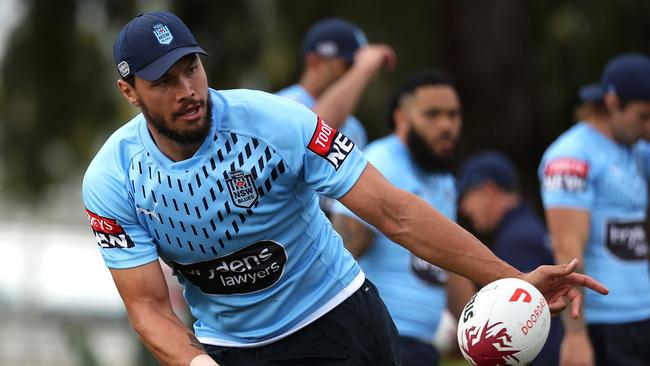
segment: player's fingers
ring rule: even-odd
[[[606,286],[587,275],[582,274],[578,273],[570,273],[567,277],[573,285],[585,287],[604,295],[608,294],[609,290]]]
[[[582,299],[583,295],[574,287],[571,287],[568,291],[566,295],[571,302],[571,312],[573,319],[577,319],[580,313],[580,309],[582,305]]]
[[[549,310],[551,314],[555,314],[560,312],[566,308],[566,302],[562,296],[558,297],[559,298],[554,299],[549,302]]]

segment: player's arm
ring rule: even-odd
[[[333,128],[338,129],[343,124],[347,117],[355,111],[362,94],[366,86],[384,66],[391,68],[395,66],[396,58],[393,49],[386,45],[368,45],[358,50],[355,56],[355,62],[347,72],[338,80],[329,87],[316,102],[313,108],[314,112],[322,117]]]
[[[346,249],[356,258],[361,257],[371,245],[374,235],[370,229],[365,224],[354,218],[343,214],[334,214],[331,219],[332,225],[342,238]]]
[[[125,269],[110,269],[113,279],[125,305],[130,323],[139,335],[144,344],[163,365],[194,366],[201,366],[218,365],[205,352],[192,331],[185,326],[173,311],[169,298],[168,290],[162,270],[157,260],[141,266]]]
[[[549,208],[546,212],[546,216],[555,258],[558,263],[566,262],[572,258],[578,258],[582,264],[583,253],[588,239],[590,227],[590,211],[566,208]],[[592,365],[594,360],[593,351],[582,314],[576,319],[563,313],[563,322],[565,329],[561,350],[561,365]],[[581,266],[577,270],[582,271]]]
[[[606,287],[586,275],[574,273],[577,263],[574,259],[568,264],[549,266],[541,266],[531,272],[524,274],[496,257],[489,249],[469,233],[437,211],[417,196],[392,186],[369,162],[361,175],[354,185],[339,201],[358,216],[374,226],[390,239],[403,246],[417,256],[431,263],[466,277],[479,284],[486,284],[495,280],[508,277],[515,277],[523,279],[535,285],[546,298],[551,312],[558,312],[566,307],[565,296],[572,301],[572,315],[577,318],[582,302],[582,296],[574,286],[584,286],[603,294],[608,292]]]
[[[339,200],[358,216],[374,226],[391,240],[403,246],[417,256],[429,262],[468,278],[480,284],[485,284],[504,277],[518,277],[521,273],[511,266],[494,256],[490,250],[471,234],[447,218],[417,196],[391,185],[373,165],[369,163],[353,187]]]

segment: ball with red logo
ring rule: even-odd
[[[549,332],[551,319],[547,303],[542,294],[531,284],[523,280],[512,278],[508,278],[495,281],[485,286],[472,297],[463,310],[459,321],[457,333],[459,346],[464,356],[472,365],[482,366],[528,365],[538,354],[546,341]]]

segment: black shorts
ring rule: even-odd
[[[426,343],[418,339],[412,338],[413,337],[400,336],[399,339],[401,350],[403,366],[437,366],[439,363],[439,355],[435,347],[430,343]]]
[[[646,366],[650,365],[650,319],[642,321],[629,323],[613,324],[592,324],[588,326],[590,338],[593,346],[597,366]]]
[[[241,348],[203,345],[208,354],[223,366],[306,365],[312,366],[339,365],[343,366],[360,365],[393,366],[400,365],[399,344],[397,338],[397,330],[376,288],[370,281],[366,280],[359,290],[342,303],[312,323],[287,337],[267,345],[253,348]]]

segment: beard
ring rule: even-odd
[[[450,173],[454,172],[457,165],[458,158],[457,154],[457,150],[456,146],[451,153],[445,155],[437,154],[427,141],[413,128],[408,131],[407,142],[411,155],[415,163],[422,169],[431,173]]]
[[[187,131],[180,131],[173,127],[175,120],[183,114],[179,112],[172,113],[171,122],[167,122],[164,117],[151,113],[147,106],[141,101],[141,110],[146,119],[157,132],[181,145],[193,145],[202,143],[206,138],[211,130],[212,116],[212,101],[209,95],[206,103],[206,100],[189,99],[183,103],[180,111],[184,111],[189,105],[198,105],[205,108],[207,104],[206,112],[203,118],[201,127]]]

